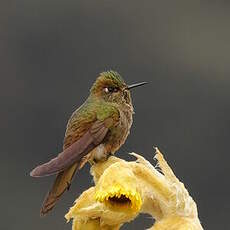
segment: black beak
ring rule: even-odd
[[[126,89],[130,90],[130,89],[140,86],[147,84],[147,82],[140,82],[142,83],[137,83],[130,85],[128,85]]]

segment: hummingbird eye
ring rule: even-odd
[[[105,89],[104,87],[104,91],[107,93],[119,92],[117,91],[119,90],[118,87],[106,87]]]

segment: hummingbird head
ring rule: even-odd
[[[139,83],[131,85],[127,85],[123,79],[120,74],[114,71],[109,71],[105,72],[102,72],[96,80],[92,87],[90,91],[92,96],[93,96],[106,101],[107,102],[111,102],[120,104],[125,103],[130,104],[132,103],[131,98],[130,89],[131,89],[138,86],[146,84],[146,82]]]

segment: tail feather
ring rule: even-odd
[[[65,170],[59,173],[58,174],[52,187],[48,193],[47,194],[45,198],[40,211],[40,215],[43,216],[47,214],[48,212],[52,210],[56,203],[64,192],[69,189],[71,182],[72,179],[77,169],[78,169],[79,163],[76,163],[74,164]]]

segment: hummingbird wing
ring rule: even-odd
[[[33,177],[42,177],[52,175],[64,170],[72,165],[76,162],[80,163],[83,157],[85,156],[98,145],[102,142],[106,135],[108,131],[108,127],[105,126],[105,121],[99,121],[97,120],[87,132],[79,139],[67,148],[62,151],[59,155],[48,162],[38,166],[34,169],[31,171],[30,175]]]
[[[48,162],[35,168],[31,173],[31,176],[36,177],[47,176],[58,172],[54,183],[51,188],[48,192],[44,200],[40,211],[40,215],[42,216],[48,213],[55,205],[65,191],[68,190],[71,184],[71,181],[76,171],[82,167],[87,161],[86,155],[94,148],[102,142],[108,131],[108,127],[106,127],[104,122],[100,121],[96,121],[88,131],[78,140],[67,148],[55,158]]]

